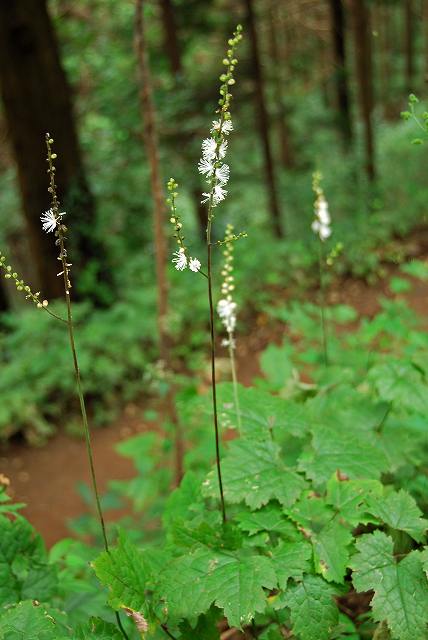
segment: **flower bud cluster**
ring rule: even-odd
[[[48,307],[48,300],[40,300],[40,292],[33,293],[29,285],[25,284],[24,280],[19,278],[18,274],[13,269],[11,265],[7,264],[5,256],[0,252],[0,268],[3,269],[5,279],[11,279],[14,281],[17,291],[26,293],[25,294],[26,299],[30,300],[39,308],[44,308]]]
[[[234,258],[233,254],[235,237],[233,232],[235,228],[229,223],[226,228],[225,237],[223,242],[224,246],[224,264],[221,274],[223,278],[221,289],[221,293],[222,297],[217,304],[217,312],[228,334],[228,339],[222,342],[224,346],[235,346],[233,335],[236,327],[236,312],[237,306],[233,299],[233,292],[235,288],[233,272],[233,262]]]
[[[229,110],[232,96],[229,88],[235,84],[234,73],[238,61],[235,55],[235,50],[242,38],[242,28],[239,24],[232,37],[228,41],[229,48],[222,63],[226,68],[219,78],[221,82],[219,104],[217,111],[219,118],[213,121],[210,131],[211,137],[202,141],[202,156],[198,164],[198,170],[206,179],[210,189],[203,193],[202,203],[208,203],[209,209],[209,218],[212,219],[212,209],[225,199],[228,192],[225,188],[229,180],[230,170],[229,166],[223,162],[228,148],[228,142],[226,138],[233,130],[233,126]]]
[[[180,216],[177,210],[176,201],[178,194],[177,190],[178,186],[177,182],[172,178],[170,178],[167,184],[167,188],[169,195],[167,199],[167,203],[170,208],[170,221],[174,228],[174,233],[173,237],[176,239],[178,246],[178,250],[174,252],[172,262],[174,263],[176,270],[182,271],[188,267],[192,272],[198,272],[202,266],[198,259],[189,256],[182,231],[182,224]]]
[[[45,137],[47,149],[47,156],[46,160],[48,164],[47,172],[49,176],[49,184],[48,191],[51,195],[52,203],[52,207],[41,216],[42,226],[47,233],[54,232],[56,238],[55,243],[59,248],[59,255],[57,259],[61,262],[62,270],[56,275],[64,278],[65,288],[66,293],[68,296],[71,288],[70,271],[72,264],[67,262],[67,251],[65,247],[65,235],[67,228],[62,222],[62,218],[66,212],[60,212],[60,204],[58,199],[55,178],[56,168],[53,161],[57,158],[57,154],[52,151],[54,141],[48,132]]]
[[[314,207],[315,217],[311,226],[313,232],[318,235],[322,242],[329,238],[332,232],[331,227],[331,220],[328,207],[328,204],[325,198],[324,193],[320,185],[322,177],[320,173],[316,172],[313,176],[313,191],[315,192],[316,198]]]

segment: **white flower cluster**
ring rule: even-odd
[[[208,184],[212,186],[211,191],[202,193],[203,197],[202,203],[206,203],[212,199],[212,206],[214,207],[224,200],[227,194],[225,187],[229,179],[230,170],[228,165],[222,162],[226,155],[228,144],[227,140],[223,140],[218,143],[214,136],[203,140],[202,145],[202,156],[198,164],[198,170],[207,180]],[[212,122],[211,133],[218,136],[228,135],[234,129],[231,120],[216,120]]]
[[[217,307],[217,311],[219,316],[225,327],[229,335],[233,333],[236,327],[236,312],[237,304],[231,299],[221,299],[218,303]]]
[[[200,261],[196,258],[187,258],[184,248],[180,248],[179,250],[173,253],[173,257],[172,262],[174,263],[177,270],[182,271],[188,267],[192,271],[197,273],[200,269],[201,265]]]
[[[315,220],[313,221],[311,226],[314,233],[318,235],[321,241],[323,241],[330,237],[332,232],[331,227],[331,220],[328,208],[328,204],[323,194],[320,194],[317,199],[315,205]]]
[[[61,218],[65,215],[65,212],[61,212],[56,215],[52,208],[45,212],[40,218],[42,225],[43,230],[47,233],[54,231],[59,223],[61,222]]]

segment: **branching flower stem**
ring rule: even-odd
[[[57,195],[54,160],[56,156],[52,151],[53,139],[46,133],[46,139],[49,180],[49,190],[52,200],[52,209],[57,221],[56,234],[57,238],[56,242],[60,250],[59,259],[62,266],[62,271],[59,275],[63,277],[67,314],[67,321],[70,346],[72,354],[77,389],[85,438],[91,478],[98,517],[100,523],[105,551],[110,553],[104,518],[102,510],[96,475],[88,419],[82,384],[74,333],[71,298],[70,293],[71,287],[69,266],[71,266],[67,261],[67,252],[65,246],[65,237],[66,227],[62,224],[59,209],[59,201]],[[122,625],[118,612],[115,613],[118,626],[124,637],[128,640],[128,637]]]

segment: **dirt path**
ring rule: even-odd
[[[32,448],[22,442],[13,442],[0,451],[0,472],[10,478],[13,498],[28,505],[23,512],[30,521],[43,536],[49,547],[59,539],[71,535],[66,523],[87,510],[76,490],[76,485],[80,482],[90,483],[84,442],[63,433],[58,433],[42,448]],[[155,429],[157,425],[144,419],[144,411],[149,408],[157,408],[162,421],[162,406],[156,406],[155,401],[147,401],[136,404],[131,404],[126,407],[121,417],[109,427],[94,430],[92,435],[95,461],[101,491],[106,490],[109,479],[129,479],[134,475],[132,466],[128,460],[118,455],[113,448],[116,443],[133,435]],[[250,384],[253,378],[260,374],[258,361],[260,354],[271,339],[280,340],[285,329],[265,316],[261,315],[255,319],[254,328],[251,334],[239,340],[238,357],[238,377],[245,384]],[[353,280],[344,281],[330,293],[331,303],[346,303],[355,307],[361,316],[373,317],[379,309],[379,297],[392,297],[386,279],[371,287],[362,282]],[[428,282],[415,281],[411,292],[405,296],[412,308],[422,317],[428,318]],[[389,276],[396,270],[391,269]]]

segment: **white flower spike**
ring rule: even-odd
[[[66,212],[58,213],[58,218],[55,214],[54,210],[51,208],[45,212],[40,218],[42,225],[43,230],[47,233],[49,233],[55,230],[63,215],[65,215]]]
[[[172,261],[175,265],[175,268],[180,271],[183,271],[187,266],[187,257],[182,249],[177,250],[179,251],[174,252]]]
[[[312,223],[311,227],[313,232],[318,235],[321,241],[323,242],[330,237],[332,233],[331,224],[331,219],[327,202],[322,189],[320,185],[321,177],[319,173],[315,173],[313,180],[313,188],[317,197],[316,198],[314,208],[315,218]]]
[[[196,258],[190,258],[189,263],[189,269],[194,272],[198,272],[200,270],[201,266],[201,262]]]

